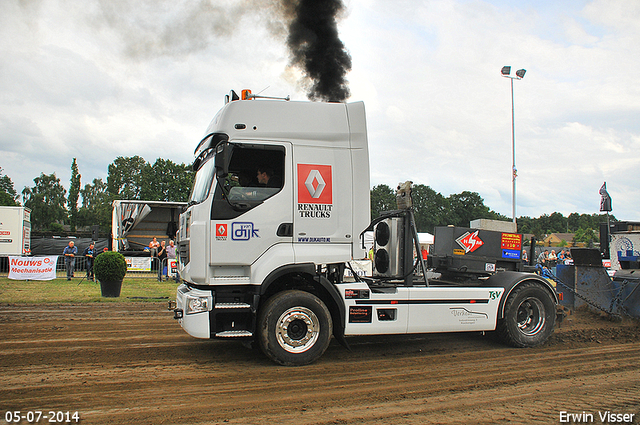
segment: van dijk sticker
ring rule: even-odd
[[[301,218],[331,218],[332,206],[332,170],[330,165],[304,164],[297,164],[297,171],[298,195],[298,213]]]

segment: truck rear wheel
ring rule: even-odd
[[[515,288],[507,300],[504,307],[504,317],[498,324],[497,330],[500,337],[505,343],[517,347],[531,347],[543,344],[547,340],[554,330],[556,313],[555,302],[549,291],[536,282],[524,282]]]
[[[258,341],[261,349],[267,357],[280,364],[290,366],[306,365],[313,362],[322,356],[329,344],[332,333],[332,319],[329,311],[323,302],[316,296],[307,292],[296,290],[290,290],[275,295],[267,301],[260,311],[258,317]]]

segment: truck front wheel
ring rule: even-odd
[[[329,311],[323,302],[316,296],[307,292],[296,290],[291,290],[276,294],[270,298],[260,310],[258,317],[258,341],[261,349],[267,357],[280,364],[290,366],[306,365],[313,362],[323,355],[329,344],[332,333],[332,319]]]
[[[543,344],[549,337],[553,331],[555,325],[556,309],[552,295],[540,284],[533,282],[524,282],[515,288],[506,301],[504,308],[504,317],[498,324],[497,333],[505,343],[517,347],[531,347]]]

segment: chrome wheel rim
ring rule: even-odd
[[[300,353],[308,350],[315,344],[319,337],[320,329],[320,325],[317,315],[311,310],[304,307],[294,307],[287,310],[279,317],[276,327],[276,335],[279,345],[286,351],[292,353]]]
[[[519,305],[517,311],[517,326],[521,333],[527,336],[532,336],[538,334],[543,329],[545,322],[545,309],[543,303],[538,298],[530,297],[523,300]]]

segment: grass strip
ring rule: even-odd
[[[30,303],[80,303],[103,302],[153,302],[175,300],[177,284],[174,280],[160,282],[152,278],[125,278],[123,282],[120,297],[116,298],[102,297],[99,283],[77,277],[68,282],[65,277],[47,281],[26,281],[12,280],[5,277],[0,277],[0,303]]]

